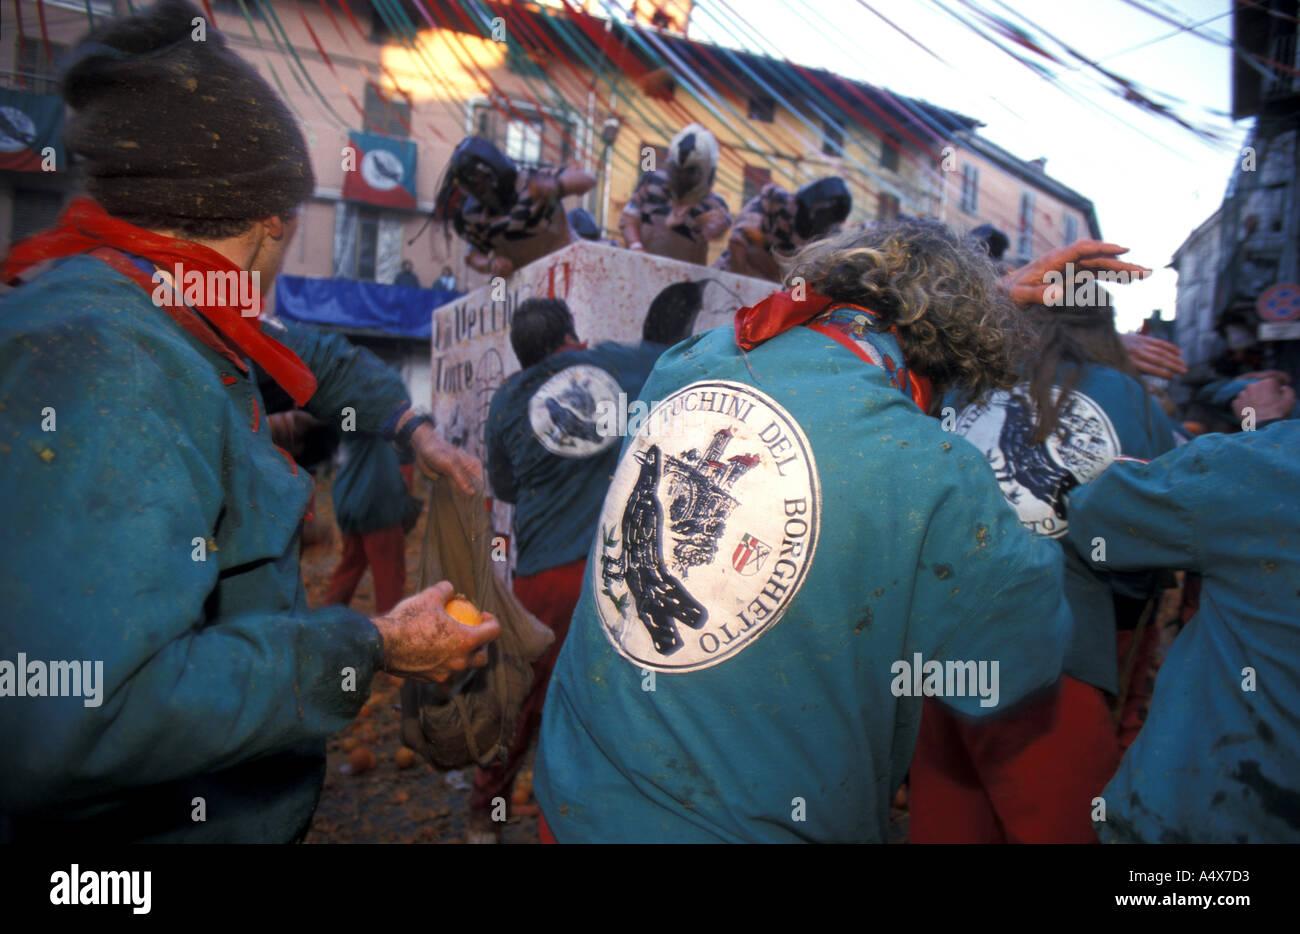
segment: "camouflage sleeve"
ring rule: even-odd
[[[460,231],[461,237],[471,246],[471,252],[477,252],[488,254],[493,251],[487,235],[488,225],[480,220],[473,220],[461,215],[462,226]]]

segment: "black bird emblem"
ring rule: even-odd
[[[1058,518],[1067,517],[1062,495],[1079,484],[1070,471],[1054,461],[1045,444],[1035,445],[1030,442],[1034,423],[1033,414],[1029,407],[1013,395],[1007,400],[1004,422],[1000,433],[999,442],[1006,466],[996,474],[1000,481],[1013,480],[1039,499],[1049,504]]]
[[[545,404],[553,424],[558,432],[565,437],[582,439],[597,444],[603,440],[594,422],[584,418],[569,409],[554,399],[546,399]]]
[[[633,455],[641,465],[639,476],[625,505],[621,523],[622,537],[622,554],[616,558],[602,557],[602,574],[607,586],[610,580],[623,580],[633,598],[638,617],[646,628],[656,650],[662,655],[671,655],[683,646],[677,623],[699,630],[709,617],[704,607],[689,594],[678,579],[668,571],[663,557],[662,544],[664,515],[656,494],[661,472],[661,450],[656,444],[643,451]]]

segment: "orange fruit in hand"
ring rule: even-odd
[[[448,615],[462,624],[469,626],[479,626],[483,620],[481,612],[471,603],[461,595],[456,595],[452,600],[448,601],[445,608]]]

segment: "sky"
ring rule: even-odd
[[[1157,270],[1150,279],[1114,289],[1120,330],[1135,330],[1154,308],[1174,317],[1177,275],[1165,266],[1187,235],[1218,208],[1231,173],[1239,167],[1249,119],[1234,124],[1229,117],[1231,90],[1231,0],[1178,0],[1176,8],[1159,0],[1139,0],[1180,23],[1205,24],[1195,31],[1220,37],[1218,44],[1184,31],[1122,0],[752,0],[697,0],[690,33],[693,38],[779,55],[929,101],[984,122],[981,134],[1023,159],[1046,157],[1046,173],[1093,200],[1104,239],[1130,247],[1126,258]],[[1170,121],[1147,113],[1109,91],[1105,78],[1065,57],[1058,45],[1045,45],[1066,62],[1060,66],[1019,48],[1020,53],[1052,68],[1075,94],[1069,96],[944,12],[945,7],[975,22],[971,7],[980,7],[1018,25],[1017,14],[1034,23],[1035,33],[1058,37],[1087,58],[1130,80],[1190,122],[1215,128],[1226,141],[1212,144]],[[938,62],[872,14],[866,3],[948,63]],[[743,18],[753,32],[741,42],[737,18]]]

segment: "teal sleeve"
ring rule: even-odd
[[[103,671],[97,698],[36,696],[0,698],[0,802],[19,812],[213,771],[327,736],[349,722],[367,695],[370,678],[382,659],[382,638],[365,617],[339,607],[310,613],[303,602],[295,548],[247,567],[221,568],[219,555],[196,561],[194,539],[212,537],[225,509],[223,442],[248,424],[220,415],[234,412],[215,378],[191,379],[173,363],[201,359],[176,355],[174,348],[74,322],[32,334],[0,334],[0,460],[7,480],[0,487],[0,511],[8,525],[0,543],[0,658],[13,663],[19,654],[44,662],[86,660]],[[355,668],[355,691],[343,689],[341,668]],[[42,430],[43,410],[56,415],[56,431]],[[256,507],[274,511],[280,504],[269,498]]]
[[[355,428],[391,437],[398,418],[411,403],[409,394],[399,374],[368,350],[354,345],[340,335],[283,320],[284,332],[274,330],[267,332],[295,352],[307,365],[318,381],[317,389],[305,407],[312,415],[337,427],[343,427],[344,409],[349,408],[355,412]]]
[[[1193,442],[1145,464],[1131,461],[1116,461],[1091,483],[1078,487],[1069,494],[1070,525],[1066,539],[1090,567],[1099,570],[1120,571],[1163,568],[1199,570],[1201,563],[1196,546],[1195,535],[1200,487],[1211,471],[1206,461],[1204,442]]]
[[[509,391],[504,384],[494,397],[490,406],[486,431],[486,446],[488,479],[493,495],[504,502],[514,504],[518,498],[518,483],[514,473],[508,449],[502,436],[503,428],[502,393]]]
[[[1073,624],[1064,593],[1063,553],[1055,543],[1025,530],[1014,511],[1008,506],[985,459],[965,441],[954,438],[952,455],[960,458],[961,485],[951,491],[931,517],[917,574],[913,616],[943,622],[946,636],[934,651],[934,659],[946,663],[986,665],[990,690],[984,695],[946,696],[937,699],[960,713],[972,716],[990,716],[1059,679]]]

